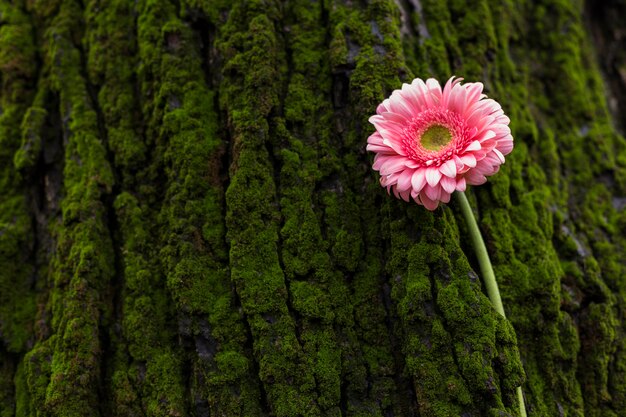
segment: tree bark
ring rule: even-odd
[[[626,18],[624,2],[457,0],[2,0],[0,14],[0,417],[253,416],[518,416],[516,386],[523,385],[528,416],[626,416],[626,142],[619,132],[626,106],[626,58],[619,22]],[[446,79],[453,74],[485,83],[486,93],[500,102],[510,119],[517,146],[499,173],[485,185],[467,191],[493,262],[508,320],[496,313],[486,295],[459,208],[455,202],[431,212],[388,196],[379,185],[364,144],[374,128],[366,121],[384,97],[413,77]]]

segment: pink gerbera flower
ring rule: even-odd
[[[461,78],[451,77],[442,90],[438,81],[431,78],[425,82],[418,78],[410,84],[403,84],[402,90],[396,90],[377,107],[377,114],[368,119],[377,129],[368,139],[367,150],[376,153],[372,169],[379,170],[381,185],[394,192],[395,196],[408,202],[410,197],[430,210],[434,210],[440,202],[448,203],[452,192],[465,190],[466,184],[477,185],[486,183],[486,177],[495,174],[513,148],[513,138],[508,126],[510,119],[506,116],[498,103],[482,94],[483,86],[481,82],[461,84]]]

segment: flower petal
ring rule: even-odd
[[[466,84],[467,92],[467,102],[469,103],[473,103],[478,101],[482,92],[483,88],[483,84],[479,82],[474,82],[476,83],[470,83]]]
[[[375,153],[373,168],[380,172],[380,183],[397,197],[406,201],[411,198],[432,211],[442,202],[448,202],[452,192],[465,190],[468,184],[483,184],[489,175],[496,173],[505,161],[505,156],[512,151],[514,145],[508,118],[499,103],[483,94],[483,83],[461,83],[462,78],[450,77],[442,88],[439,82],[432,78],[424,80],[416,78],[409,84],[405,83],[378,106],[370,121],[377,130],[368,137],[366,149]],[[461,129],[453,133],[454,141],[448,146],[432,150],[421,147],[414,136],[434,124],[442,124],[452,129]]]
[[[397,113],[403,116],[407,119],[411,120],[412,114],[411,110],[405,102],[403,98],[397,89],[389,98],[390,102],[390,106],[391,112]]]
[[[380,169],[380,174],[385,175],[392,174],[405,168],[405,162],[407,158],[403,156],[390,156],[381,164]]]
[[[474,138],[475,140],[480,142],[481,143],[491,140],[491,139],[496,137],[496,133],[490,128],[490,130],[483,131],[481,134]]]
[[[463,177],[462,177],[457,180],[456,189],[456,191],[464,192],[466,189],[466,179]]]
[[[421,194],[425,194],[429,198],[433,200],[439,200],[441,193],[442,189],[438,184],[434,187],[428,185],[427,184]]]
[[[455,191],[457,183],[456,179],[447,176],[443,176],[440,183],[443,190],[447,193],[451,193]]]
[[[461,85],[457,83],[453,87],[450,93],[448,104],[448,109],[462,116],[465,112],[467,100],[467,92],[466,87]]]
[[[508,136],[503,139],[499,140],[498,141],[496,147],[503,155],[507,155],[512,151],[514,146],[513,139],[511,135]]]
[[[438,201],[430,199],[425,195],[420,193],[419,197],[420,203],[427,209],[431,211],[435,210],[438,206]]]
[[[481,142],[474,140],[476,141],[471,142],[465,149],[464,152],[477,151],[481,149],[482,147],[480,143]]]
[[[410,189],[411,187],[411,181],[413,174],[413,170],[411,170],[407,169],[407,170],[402,171],[399,176],[397,181],[397,185],[398,191],[402,193],[403,192]]]
[[[400,198],[406,202],[409,202],[411,194],[411,191],[409,190],[404,190],[406,191],[398,192]]]
[[[445,162],[445,163],[441,165],[439,169],[441,173],[448,177],[452,178],[456,177],[457,173],[457,170],[455,161],[450,159]]]
[[[502,164],[505,162],[505,158],[503,154],[496,148],[495,150],[494,148],[492,152],[497,156],[500,161],[501,165]]]
[[[455,76],[451,76],[448,80],[445,85],[442,92],[441,106],[445,108],[449,108],[450,101],[452,92],[457,84],[462,81],[462,78],[457,78],[455,81]]]
[[[436,186],[439,182],[442,176],[442,174],[437,167],[430,167],[426,169],[426,180],[428,184],[432,187]]]
[[[411,178],[411,182],[413,190],[416,192],[420,192],[424,187],[426,183],[425,170],[423,169],[416,169]]]
[[[485,176],[479,172],[475,170],[469,170],[465,175],[466,182],[471,185],[479,185],[484,184],[487,180]]]
[[[441,87],[439,83],[436,79],[430,78],[426,80],[426,88],[430,94],[426,94],[429,100],[432,105],[439,105],[442,100],[442,91]]]
[[[399,124],[402,127],[409,123],[410,119],[411,118],[408,119],[404,116],[399,113],[391,112],[383,112],[381,115],[385,120]]]
[[[380,114],[386,111],[389,111],[389,99],[385,99],[377,108],[377,113]]]
[[[477,163],[477,166],[472,170],[476,171],[485,176],[490,176],[494,174],[497,170],[500,164],[498,161],[495,166],[489,161],[489,157]]]
[[[473,154],[469,153],[460,157],[460,158],[464,165],[468,166],[471,168],[475,167],[477,162],[475,157]]]

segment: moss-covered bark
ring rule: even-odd
[[[605,6],[577,1],[344,0],[137,0],[0,1],[0,417],[183,416],[518,416],[515,388],[523,383],[528,416],[626,416],[626,142],[615,127],[626,125],[618,110],[626,108],[621,53],[616,16],[626,17],[620,1]],[[485,83],[487,93],[501,102],[510,119],[517,146],[498,175],[469,193],[499,279],[508,320],[496,314],[485,294],[463,222],[455,202],[434,212],[388,197],[371,169],[364,142],[373,129],[366,120],[383,97],[412,77],[445,79],[454,74]]]

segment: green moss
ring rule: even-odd
[[[78,11],[75,4],[66,1],[53,21],[45,39],[48,53],[44,61],[46,65],[56,64],[50,71],[50,86],[60,97],[62,115],[65,119],[64,134],[68,141],[66,146],[65,183],[66,198],[62,204],[62,209],[67,218],[53,232],[57,245],[50,271],[50,282],[55,284],[46,309],[52,317],[49,324],[56,337],[37,342],[34,352],[47,349],[48,355],[31,355],[26,360],[30,362],[25,369],[31,396],[35,402],[52,414],[75,415],[86,412],[98,413],[97,385],[100,374],[100,356],[99,321],[105,308],[102,300],[112,274],[113,254],[108,232],[104,219],[106,210],[101,201],[103,195],[110,191],[113,184],[113,175],[106,158],[106,152],[100,141],[96,114],[88,100],[87,82],[81,75],[80,51],[72,45],[71,32],[77,28],[72,26],[81,20],[75,18]]]
[[[411,2],[227,1],[184,0],[172,3],[147,0],[136,3],[64,0],[0,5],[0,196],[0,411],[8,415],[306,415],[516,415],[515,388],[522,382],[530,415],[615,416],[626,411],[626,348],[620,322],[623,312],[626,215],[621,207],[626,182],[625,141],[612,127],[582,20],[582,2],[481,0],[468,7],[463,1],[422,1],[420,10],[411,10]],[[367,120],[384,97],[414,75],[444,80],[453,74],[484,82],[486,94],[502,103],[516,138],[516,149],[489,184],[468,192],[492,257],[510,322],[497,315],[484,295],[463,222],[456,223],[455,203],[432,213],[390,198],[379,185],[363,146],[373,129]],[[44,172],[53,171],[45,157],[58,124],[65,158],[61,190]],[[399,3],[408,19],[401,36]],[[61,219],[56,219],[56,200],[61,196]]]
[[[28,212],[28,202],[21,188],[22,180],[13,167],[13,155],[19,147],[20,122],[33,97],[33,81],[36,77],[35,48],[32,36],[32,27],[29,17],[16,5],[3,3],[0,7],[0,70],[1,74],[0,99],[0,193],[0,280],[0,389],[0,415],[7,417],[22,413],[29,400],[28,393],[24,388],[24,380],[20,362],[21,356],[31,346],[33,339],[33,319],[35,312],[35,296],[32,291],[36,270],[30,263],[34,249],[32,222]]]
[[[33,168],[39,159],[42,146],[42,138],[41,132],[47,116],[47,110],[37,107],[30,107],[24,117],[22,124],[22,143],[21,147],[16,153],[14,159],[14,164],[17,169],[22,170]]]
[[[155,143],[154,162],[145,174],[157,184],[162,174],[165,182],[163,194],[153,201],[157,204],[155,236],[159,243],[158,255],[168,294],[178,315],[180,337],[195,348],[182,353],[191,365],[190,387],[197,404],[206,404],[212,415],[258,415],[260,411],[260,396],[252,364],[245,347],[246,330],[232,294],[228,274],[223,213],[223,192],[218,164],[224,151],[217,127],[217,113],[214,107],[214,93],[206,86],[198,34],[192,31],[188,22],[180,21],[173,7],[162,8],[159,3],[145,2],[140,5],[139,30],[140,80],[146,100],[142,110],[146,123],[146,144]],[[155,396],[153,407],[160,403],[163,396],[168,396],[182,414],[185,410],[183,386],[185,375],[181,374],[180,365],[171,368],[155,363],[155,377],[149,388]],[[176,375],[169,385],[159,382],[169,380],[160,376],[159,372]],[[147,264],[151,251],[139,248]],[[140,202],[141,212],[149,212],[151,207]],[[139,310],[136,318],[146,318]]]
[[[29,393],[25,395],[28,399],[27,403],[17,404],[16,413],[20,411],[24,417],[34,414],[46,412],[46,393],[49,382],[50,382],[51,370],[52,351],[51,346],[55,341],[57,337],[53,335],[46,341],[39,343],[24,356],[23,364],[25,377]]]

